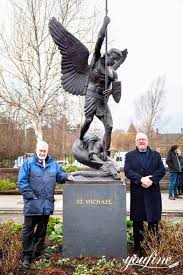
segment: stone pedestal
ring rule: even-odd
[[[114,257],[121,257],[125,258],[127,254],[126,223],[126,186],[120,181],[109,178],[101,180],[92,180],[76,181],[72,183],[66,183],[63,188],[63,237],[64,241],[63,248],[63,256],[66,257],[95,257],[99,256]]]

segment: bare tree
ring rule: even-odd
[[[23,150],[24,150],[24,146],[22,146],[23,142],[24,142],[23,138],[24,138],[22,130],[19,127],[15,120],[11,120],[8,116],[8,114],[7,113],[5,117],[3,114],[0,114],[0,133],[1,131],[0,140],[0,160],[9,158],[15,158],[18,154],[22,154]]]
[[[51,116],[55,111],[58,105],[58,99],[62,91],[60,80],[60,58],[58,50],[49,36],[48,31],[48,21],[53,16],[57,17],[60,22],[67,28],[75,28],[77,32],[79,21],[82,36],[88,31],[91,26],[91,17],[87,23],[85,18],[79,15],[81,14],[82,6],[85,1],[79,0],[12,0],[14,16],[13,26],[8,30],[7,35],[4,32],[0,34],[0,97],[0,101],[21,113],[27,121],[33,125],[36,135],[37,140],[42,139],[42,128],[46,120],[47,116]],[[10,30],[11,28],[12,32],[10,36]],[[80,23],[82,19],[83,24]]]
[[[112,134],[112,149],[116,151],[128,151],[134,148],[134,143],[136,132],[130,132],[132,133],[127,132],[126,134],[123,130],[118,130],[117,128]]]
[[[147,135],[152,136],[157,126],[161,119],[160,118],[163,112],[164,108],[166,91],[165,88],[165,77],[159,77],[154,81],[153,81],[151,85],[149,90],[138,99],[135,103],[135,108],[136,116],[139,122],[139,129],[147,134]]]

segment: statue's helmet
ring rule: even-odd
[[[122,53],[119,49],[113,48],[109,50],[109,54],[114,53],[118,55],[120,59],[121,56],[122,58]]]

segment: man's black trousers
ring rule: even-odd
[[[139,244],[143,241],[143,237],[144,227],[143,221],[133,221],[133,230],[134,242],[134,246],[135,250],[137,250],[141,249],[141,245]],[[158,221],[156,222],[148,222],[148,230],[152,231],[154,234],[158,233]]]
[[[46,237],[47,226],[49,219],[49,215],[44,215],[40,216],[25,216],[24,219],[24,223],[22,231],[22,254],[23,256],[27,255],[32,256],[33,252],[39,254],[43,250],[44,246],[45,237]]]

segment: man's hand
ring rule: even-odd
[[[151,175],[144,177],[141,178],[141,185],[143,188],[147,188],[151,186],[153,182],[150,180]]]
[[[68,176],[70,177],[66,178],[70,181],[74,181],[75,180],[73,176],[71,175]]]

